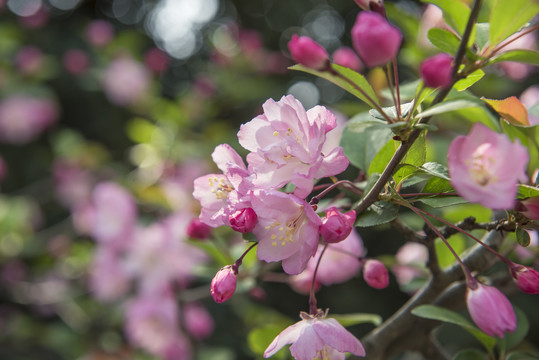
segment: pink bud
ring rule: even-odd
[[[72,49],[63,54],[62,61],[65,68],[68,72],[72,74],[77,75],[81,74],[87,70],[90,65],[90,61],[88,57],[84,51],[77,49]]]
[[[204,223],[198,219],[193,219],[189,224],[186,231],[188,236],[192,238],[203,240],[208,238],[211,234],[211,227]]]
[[[518,201],[516,206],[515,209],[520,212],[525,216],[530,219],[535,220],[539,220],[539,197],[534,197]]]
[[[236,272],[233,267],[233,265],[228,265],[219,270],[213,279],[211,283],[211,294],[215,302],[222,303],[228,300],[234,293],[236,289]]]
[[[247,233],[253,230],[257,222],[257,215],[252,208],[243,208],[245,209],[238,210],[229,216],[229,220],[231,228],[236,231],[242,233]]]
[[[350,235],[356,218],[356,212],[352,210],[346,213],[341,213],[336,207],[331,207],[326,210],[326,216],[322,220],[322,224],[320,227],[320,233],[323,239],[328,243],[336,243],[342,241]]]
[[[420,75],[426,86],[432,88],[443,88],[447,87],[451,84],[453,68],[452,62],[454,57],[444,53],[440,53],[423,61],[420,67]]]
[[[389,282],[389,277],[388,272],[386,268],[380,260],[370,259],[365,262],[363,269],[363,276],[368,285],[374,288],[378,289],[382,289],[388,286]]]
[[[329,57],[327,51],[322,46],[312,39],[310,37],[304,36],[299,37],[298,35],[294,34],[288,44],[293,60],[309,68],[317,70],[323,70],[329,65]]]
[[[516,328],[516,316],[512,306],[506,296],[494,287],[485,285],[473,279],[473,283],[469,284],[467,291],[467,306],[471,317],[478,327],[489,336],[496,336],[503,338],[506,332],[513,332]]]
[[[356,71],[360,71],[363,69],[363,65],[361,61],[357,55],[354,50],[348,47],[341,47],[335,51],[332,56],[334,63],[343,66],[347,67]]]
[[[385,64],[395,57],[400,47],[402,40],[402,35],[399,29],[388,23],[386,19],[378,13],[372,12],[360,12],[351,31],[353,46],[367,66],[371,67],[380,66]]]
[[[385,15],[384,5],[383,0],[355,0],[356,4],[362,9],[368,11],[375,11],[381,14],[381,15]]]
[[[539,272],[530,267],[528,267],[518,264],[513,264],[510,270],[513,278],[517,286],[524,292],[530,294],[539,294]]]

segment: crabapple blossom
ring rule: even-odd
[[[451,183],[460,195],[468,201],[477,202],[486,207],[494,209],[509,209],[514,207],[518,181],[527,181],[526,168],[529,158],[526,148],[517,141],[512,142],[503,134],[499,134],[477,122],[473,127],[468,136],[460,136],[454,139],[449,148],[448,157],[449,172],[451,177]]]
[[[252,208],[245,208],[236,211],[229,216],[229,221],[232,229],[241,233],[247,233],[252,231],[255,226],[257,222],[257,216]]]
[[[70,73],[74,75],[79,75],[85,72],[89,68],[90,64],[90,60],[87,54],[83,50],[77,49],[70,49],[63,54],[62,58],[62,62],[65,69]]]
[[[353,228],[356,217],[356,212],[352,210],[346,213],[342,213],[335,207],[330,207],[325,211],[326,216],[322,219],[322,223],[320,227],[320,233],[325,242],[330,243],[336,243],[341,241],[348,237]]]
[[[326,359],[344,360],[346,351],[357,356],[365,356],[365,351],[360,341],[344,328],[337,320],[330,318],[326,318],[327,313],[320,310],[317,315],[310,315],[301,311],[300,316],[302,320],[290,326],[281,332],[272,342],[264,352],[264,358],[269,358],[279,351],[285,345],[291,344],[290,351],[295,360],[301,360]]]
[[[214,323],[213,319],[205,307],[198,303],[187,303],[183,308],[183,317],[186,329],[189,334],[198,340],[202,340],[206,338],[211,335],[214,329]]]
[[[193,196],[199,201],[202,207],[200,216],[200,220],[212,227],[216,227],[224,225],[230,225],[229,217],[238,210],[250,207],[250,199],[248,195],[248,191],[250,186],[247,178],[250,174],[242,159],[233,148],[227,144],[223,144],[216,147],[212,155],[214,161],[223,174],[210,174],[195,179]]]
[[[323,47],[311,38],[306,36],[299,36],[294,34],[288,44],[289,49],[293,59],[297,62],[309,68],[317,70],[323,70],[329,66],[329,57],[327,52],[324,47]]]
[[[363,64],[353,49],[344,46],[337,49],[332,55],[333,62],[336,64],[347,67],[356,71],[360,71],[363,70]]]
[[[513,263],[510,269],[511,274],[514,280],[516,285],[524,292],[530,294],[539,294],[539,272],[530,267],[525,266]]]
[[[402,34],[399,29],[390,24],[383,16],[376,12],[365,11],[360,12],[352,29],[352,42],[355,49],[368,67],[374,67],[384,65],[396,56],[402,41]]]
[[[237,281],[236,276],[237,272],[233,265],[228,265],[219,270],[215,276],[212,280],[211,285],[211,294],[215,302],[222,303],[228,300],[235,293]]]
[[[402,246],[397,252],[395,258],[397,263],[390,267],[399,285],[404,286],[408,286],[416,277],[427,277],[428,273],[427,273],[425,265],[428,259],[428,250],[424,245],[410,242]]]
[[[103,46],[109,43],[113,39],[114,35],[114,28],[112,24],[105,20],[99,19],[93,21],[86,27],[85,32],[85,37],[89,43],[95,46]]]
[[[20,72],[24,75],[35,75],[42,71],[45,64],[45,56],[43,52],[38,47],[32,46],[26,46],[21,49],[17,52],[15,59],[15,64]]]
[[[95,253],[90,272],[90,287],[96,298],[102,301],[112,301],[120,298],[127,293],[129,288],[130,278],[124,263],[118,254],[106,247],[98,247]]]
[[[453,60],[453,57],[445,53],[441,53],[424,60],[421,64],[420,69],[420,75],[425,85],[425,86],[433,88],[446,88],[451,84],[453,68],[452,64]]]
[[[146,67],[137,61],[130,57],[124,56],[116,59],[111,62],[103,72],[102,82],[106,96],[113,103],[120,106],[134,105],[144,99],[147,95],[150,89],[150,85],[151,77],[149,72]]]
[[[208,238],[211,234],[211,227],[207,225],[198,219],[192,219],[188,226],[186,231],[188,236],[192,238],[203,240]]]
[[[389,282],[389,277],[387,269],[381,261],[374,259],[368,259],[365,263],[363,267],[363,276],[368,285],[374,288],[378,289],[382,289],[388,286]]]
[[[260,188],[272,188],[277,189],[290,182],[296,185],[295,195],[304,198],[311,192],[315,178],[320,178],[338,174],[345,170],[349,163],[341,147],[330,148],[324,153],[322,149],[326,140],[326,133],[336,128],[336,116],[324,107],[318,106],[306,111],[300,102],[292,96],[283,96],[277,103],[272,99],[267,100],[263,106],[264,113],[256,117],[249,122],[242,125],[238,134],[239,141],[242,146],[252,152],[247,155],[249,170],[256,174],[253,184]]]
[[[267,262],[282,261],[283,270],[289,274],[298,274],[305,269],[308,261],[316,252],[318,246],[320,219],[311,206],[305,201],[293,195],[274,190],[255,190],[252,199],[252,207],[258,215],[258,223],[252,232],[258,238],[257,254],[259,259]]]
[[[513,332],[516,328],[516,316],[511,304],[504,294],[494,287],[485,285],[472,278],[468,284],[466,298],[468,310],[472,319],[479,328],[488,335],[503,338],[506,332]]]

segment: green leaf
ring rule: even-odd
[[[331,64],[332,72],[328,71],[317,71],[298,64],[291,67],[288,69],[309,73],[325,79],[333,83],[357,97],[372,107],[379,105],[379,101],[373,89],[364,76],[346,67],[335,64]],[[363,91],[371,99],[369,99],[361,92]]]
[[[383,112],[388,116],[393,119],[397,119],[396,107],[394,106],[390,106],[392,107],[386,107],[382,108]],[[413,102],[410,102],[402,104],[400,108],[402,117],[406,116],[413,106]],[[371,109],[368,114],[375,118],[381,120],[385,122],[385,119],[383,115],[376,109]]]
[[[515,312],[517,319],[517,327],[514,332],[506,333],[505,338],[498,340],[503,343],[503,348],[508,350],[513,348],[522,342],[527,335],[529,330],[530,326],[528,319],[525,313],[518,307],[514,307]]]
[[[267,325],[253,329],[248,335],[247,341],[250,349],[257,355],[262,355],[268,346],[279,333],[283,330],[282,326],[275,324]],[[278,358],[283,358],[283,356],[278,356]]]
[[[519,184],[517,199],[524,199],[532,197],[538,197],[539,195],[539,188],[527,185]]]
[[[417,116],[422,118],[449,112],[472,107],[479,107],[483,105],[479,101],[475,101],[471,99],[457,99],[459,100],[446,101],[435,105],[431,107],[417,115]]]
[[[531,241],[529,233],[525,230],[520,227],[517,227],[515,233],[518,244],[524,247],[528,247],[529,246]]]
[[[502,118],[511,124],[517,126],[526,126],[526,127],[530,125],[528,118],[527,109],[520,101],[516,96],[512,96],[505,99],[498,100],[494,99],[487,99],[483,97],[481,99],[491,106]]]
[[[458,196],[438,196],[440,197],[435,197],[421,198],[419,201],[431,207],[435,208],[439,208],[451,206],[459,204],[462,204],[467,202],[468,201]],[[425,188],[423,191],[426,192]]]
[[[358,216],[354,226],[359,227],[368,227],[380,225],[387,223],[395,219],[398,215],[399,207],[396,205],[383,201],[379,201],[374,203],[365,211]]]
[[[490,24],[488,23],[476,23],[476,35],[475,42],[480,50],[484,48],[484,47],[488,42],[489,38],[489,34]]]
[[[452,360],[487,360],[489,356],[485,353],[477,349],[466,349],[461,351],[460,351],[454,356]]]
[[[461,35],[464,33],[465,27],[471,11],[465,4],[459,1],[451,0],[422,0],[422,2],[427,2],[435,5],[439,7],[442,11],[444,20],[455,30]]]
[[[379,326],[382,322],[382,317],[377,314],[358,313],[346,314],[331,314],[327,317],[333,318],[339,322],[339,323],[345,327],[347,327],[359,324],[367,323],[371,323],[376,326]]]
[[[462,91],[467,89],[470,87],[482,78],[485,74],[481,69],[479,69],[470,74],[465,78],[460,80],[455,83],[454,88],[458,91]]]
[[[497,0],[492,7],[490,17],[490,46],[494,47],[511,35],[517,31],[535,16],[539,11],[539,2],[535,0]]]
[[[448,30],[439,28],[433,28],[428,31],[427,36],[430,42],[436,47],[446,53],[453,55],[457,53],[460,43],[459,38],[452,32]]]
[[[454,324],[462,327],[468,331],[473,335],[484,345],[487,350],[492,350],[496,343],[496,339],[483,333],[468,320],[461,315],[453,311],[434,305],[421,305],[412,310],[412,314],[424,318],[431,319]]]
[[[340,143],[345,154],[353,165],[365,171],[367,171],[372,160],[381,148],[392,138],[393,134],[391,130],[387,127],[385,122],[381,122],[373,118],[366,112],[355,117],[348,122],[343,132]]]
[[[433,176],[447,180],[450,180],[447,167],[445,165],[435,162],[427,162],[421,166],[420,170],[424,171],[429,174]]]
[[[426,159],[426,150],[427,150],[425,137],[425,132],[423,132],[416,140],[413,144],[408,152],[401,162],[402,163],[415,166],[415,167],[404,166],[397,170],[393,175],[394,181],[398,184],[415,173],[416,171],[416,167],[420,167],[425,163]]]
[[[495,57],[490,60],[489,64],[499,63],[505,61],[510,61],[526,63],[534,65],[539,65],[539,51],[529,50],[512,50],[503,53]]]
[[[505,360],[535,360],[539,359],[539,353],[534,353],[534,354],[526,352],[516,351],[517,352],[512,352],[508,354]]]

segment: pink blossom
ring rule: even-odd
[[[236,211],[229,216],[229,220],[231,228],[236,231],[242,233],[248,233],[252,231],[255,226],[257,222],[257,216],[255,212],[252,208],[245,208]]]
[[[274,190],[255,190],[252,197],[253,208],[258,216],[258,225],[252,230],[258,241],[257,254],[259,259],[267,262],[282,261],[283,270],[289,274],[298,274],[304,270],[309,260],[315,253],[318,246],[320,219],[309,204],[303,200],[293,195]]]
[[[369,11],[376,11],[379,9],[383,9],[384,7],[384,1],[382,0],[354,0],[359,7],[364,10]]]
[[[407,285],[414,279],[418,277],[426,277],[427,273],[425,269],[425,265],[428,259],[428,252],[426,246],[416,243],[405,243],[397,252],[396,257],[397,264],[393,265],[391,269],[395,276],[397,281],[401,285]]]
[[[321,178],[338,174],[346,169],[349,163],[348,159],[344,155],[341,147],[336,147],[325,153],[321,152],[326,140],[326,134],[336,127],[336,116],[322,106],[318,106],[306,111],[300,102],[289,94],[276,103],[272,98],[263,104],[264,114],[258,116],[249,122],[242,125],[238,134],[239,141],[242,146],[252,152],[247,155],[248,168],[257,175],[253,182],[255,186],[263,188],[279,188],[291,181],[296,186],[295,195],[304,198],[311,192],[313,186],[314,178]]]
[[[466,298],[468,310],[472,319],[479,328],[488,335],[503,338],[506,332],[513,332],[516,328],[516,316],[512,306],[508,299],[495,287],[485,285],[473,279],[472,283],[468,285]]]
[[[337,49],[332,55],[333,62],[336,64],[347,67],[358,72],[363,70],[363,64],[358,56],[353,49],[344,46]]]
[[[521,94],[520,99],[523,105],[527,108],[528,112],[528,120],[531,126],[539,125],[539,116],[534,115],[529,111],[539,103],[539,85],[533,85],[528,88]]]
[[[212,280],[211,285],[211,294],[215,302],[222,303],[230,299],[234,293],[236,289],[236,284],[237,282],[236,277],[237,271],[233,265],[228,265],[219,270]]]
[[[330,243],[334,243],[339,242],[347,238],[353,229],[356,217],[356,212],[352,210],[346,213],[342,213],[335,207],[330,207],[325,211],[326,216],[322,219],[322,223],[320,227],[320,233],[325,242]]]
[[[310,68],[317,70],[325,70],[329,65],[329,59],[328,54],[324,47],[323,47],[311,38],[306,36],[299,36],[294,34],[288,44],[288,47],[294,60],[298,63]]]
[[[389,283],[389,277],[387,269],[381,261],[374,259],[368,259],[365,263],[363,267],[363,276],[368,285],[374,288],[378,289],[382,289],[387,287]]]
[[[283,346],[291,344],[290,351],[295,360],[300,360],[327,359],[344,360],[346,351],[357,356],[365,356],[365,351],[360,341],[356,338],[334,319],[324,317],[327,315],[320,310],[317,315],[310,315],[303,312],[300,315],[302,320],[288,327],[277,336],[264,352],[264,358],[270,357],[277,353]]]
[[[520,212],[525,216],[530,219],[535,220],[539,220],[539,197],[533,197],[526,199],[522,200],[518,200],[517,205],[515,209]]]
[[[16,94],[5,98],[0,103],[0,141],[15,144],[23,144],[33,140],[42,132],[58,120],[59,110],[57,104],[52,100],[44,98],[36,98],[21,94]]]
[[[158,48],[152,48],[146,52],[144,57],[145,63],[149,69],[156,73],[162,73],[167,70],[170,64],[170,58],[167,53]]]
[[[53,165],[53,176],[55,183],[55,190],[60,201],[64,205],[70,208],[76,207],[80,205],[90,203],[91,195],[94,185],[94,180],[91,172],[75,161],[63,158],[58,158]]]
[[[386,19],[378,13],[374,12],[366,12],[364,11],[359,13],[355,24],[352,29],[352,38],[353,46],[367,66],[372,67],[384,65],[396,56],[399,50],[402,40],[402,34],[399,29],[388,23]]]
[[[136,223],[137,211],[133,197],[121,186],[112,182],[104,182],[97,185],[93,192],[92,197],[94,208],[94,222],[92,234],[99,243],[118,249],[124,249],[131,240],[134,233]]]
[[[214,329],[214,323],[213,319],[210,314],[205,307],[198,303],[189,303],[184,306],[183,311],[183,317],[186,329],[188,333],[196,339],[201,340],[205,339],[211,335]]]
[[[528,76],[536,71],[536,66],[520,62],[507,61],[498,63],[498,65],[508,77],[514,80],[523,80]],[[533,51],[537,50],[537,37],[534,31],[523,36],[519,33],[515,33],[505,41],[511,41],[508,45],[504,47],[502,53],[514,50],[529,50]],[[512,40],[517,37],[518,39]]]
[[[539,294],[539,272],[530,267],[525,266],[513,263],[510,269],[513,278],[517,286],[524,292],[530,294]]]
[[[106,68],[103,73],[102,82],[106,96],[114,104],[122,106],[133,105],[143,100],[147,95],[150,89],[151,76],[146,67],[130,57],[121,57],[112,61]]]
[[[86,27],[85,34],[86,38],[91,45],[98,46],[103,46],[109,43],[113,39],[114,35],[114,27],[108,21],[99,19],[93,21]]]
[[[79,49],[71,49],[64,53],[62,57],[62,62],[65,69],[70,73],[75,75],[79,75],[83,73],[87,70],[90,65],[90,61],[87,54],[83,51]]]
[[[200,220],[212,227],[226,225],[230,225],[229,218],[235,211],[245,208],[250,207],[250,203],[248,193],[250,184],[247,178],[250,174],[242,159],[233,148],[226,144],[223,144],[216,147],[212,155],[214,161],[223,174],[211,174],[195,179],[193,196],[199,201],[202,207],[200,216]]]
[[[15,59],[15,63],[20,72],[25,75],[33,75],[38,74],[40,70],[42,70],[45,63],[45,57],[42,51],[38,47],[32,46],[27,46],[20,49],[16,55]]]
[[[211,227],[210,227],[198,219],[192,219],[187,228],[187,235],[192,238],[197,239],[203,240],[208,238],[211,234]]]
[[[453,68],[452,61],[453,63],[453,57],[445,53],[441,53],[422,61],[420,68],[420,75],[425,85],[425,86],[433,88],[445,88],[451,85]]]
[[[31,29],[37,29],[42,27],[47,24],[50,16],[49,12],[44,5],[42,6],[41,2],[27,2],[27,7],[24,11],[24,13],[19,19],[20,23],[25,27]]]
[[[468,136],[460,136],[453,140],[449,148],[448,157],[448,165],[452,184],[459,194],[468,201],[477,202],[488,208],[497,209],[509,209],[514,207],[518,181],[526,181],[527,177],[525,172],[529,157],[526,149],[518,141],[512,142],[503,134],[499,134],[489,129],[480,123],[476,123],[470,132]]]
[[[102,301],[110,301],[117,300],[128,292],[130,279],[122,259],[113,251],[105,247],[99,247],[95,253],[90,272],[90,286],[96,298]]]

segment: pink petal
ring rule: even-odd
[[[341,352],[349,352],[358,356],[365,356],[365,351],[360,341],[343,327],[337,320],[331,318],[327,318],[316,322],[315,322],[312,328],[322,340],[326,344],[331,347],[336,349]]]
[[[264,352],[264,359],[272,356],[280,350],[284,345],[295,343],[302,331],[304,327],[310,325],[305,321],[300,321],[284,329],[272,342]]]

